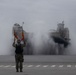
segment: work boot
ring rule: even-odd
[[[16,71],[17,72],[19,72],[18,68]]]
[[[21,68],[20,71],[21,72],[23,72]]]

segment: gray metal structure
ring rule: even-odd
[[[57,30],[54,30],[49,32],[50,38],[52,38],[54,40],[54,42],[58,44],[58,46],[56,48],[58,47],[58,53],[59,55],[63,55],[65,53],[65,48],[67,48],[69,44],[70,45],[69,29],[65,27],[64,27],[64,21],[62,21],[62,23],[58,23],[58,27],[57,27]],[[57,54],[57,53],[54,53]],[[62,46],[63,45],[63,46]],[[56,51],[55,52],[56,52]]]

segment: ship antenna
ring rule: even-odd
[[[23,29],[24,21],[23,23],[22,21],[22,31]]]

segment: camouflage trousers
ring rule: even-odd
[[[16,70],[18,70],[20,68],[21,71],[23,67],[23,62],[24,58],[23,60],[23,54],[16,54],[15,57],[16,66]]]

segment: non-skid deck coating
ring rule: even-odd
[[[62,62],[68,62],[66,63],[71,62],[76,62],[76,56],[74,55],[69,56],[71,55],[67,56],[69,55],[54,55],[56,56],[52,55],[25,55],[24,58],[25,61],[23,62],[27,62],[25,63],[29,62],[33,63],[32,62],[38,63],[42,62],[40,63],[44,62],[42,63],[47,62],[45,63],[53,62],[57,62],[55,63]],[[0,62],[7,62],[7,63],[11,62],[15,62],[15,60],[14,56],[8,55],[1,55],[0,58]]]
[[[18,72],[17,74],[15,67],[15,61],[14,56],[0,56],[0,75],[76,75],[76,56],[24,56],[25,63],[24,61],[23,65],[23,72],[22,73]]]

